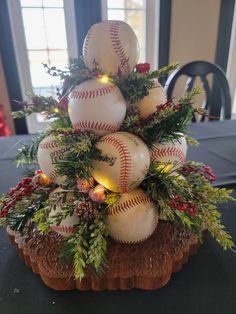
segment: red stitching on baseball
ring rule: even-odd
[[[53,182],[55,180],[58,175],[57,171],[55,169],[51,171],[49,175],[49,177]]]
[[[90,130],[98,130],[105,131],[114,132],[118,130],[120,126],[120,124],[113,125],[105,123],[100,122],[90,121],[84,120],[86,121],[80,121],[74,124],[73,125],[74,128],[76,128]]]
[[[121,23],[118,21],[114,21],[110,24],[110,28],[109,31],[112,43],[112,46],[118,58],[120,64],[119,69],[124,71],[126,72],[130,72],[129,59],[127,56],[122,43],[119,36],[119,32]]]
[[[113,136],[105,136],[98,142],[101,143],[108,143],[114,145],[118,152],[120,157],[120,175],[118,189],[123,193],[128,191],[128,181],[132,164],[131,161],[130,152],[122,141],[123,140],[118,139]]]
[[[153,161],[157,159],[162,159],[160,158],[171,156],[178,157],[181,162],[184,162],[185,160],[185,155],[181,149],[180,148],[172,147],[165,147],[161,148],[155,148],[155,149],[151,151],[151,160]]]
[[[55,226],[57,225],[53,226],[51,226],[51,231],[58,232],[63,232],[72,234],[75,233],[76,229],[73,227],[62,225]]]
[[[41,142],[39,145],[40,148],[43,149],[48,149],[57,148],[63,145],[61,143],[57,143],[57,142],[52,141],[50,142]]]
[[[110,85],[112,86],[106,86],[99,88],[96,89],[83,91],[73,90],[70,96],[71,99],[91,99],[96,98],[100,96],[104,96],[112,93],[114,89],[118,88],[114,85]]]
[[[87,34],[84,44],[83,51],[83,55],[85,64],[88,64],[88,49],[89,39],[91,38],[93,27],[91,27]]]
[[[152,203],[151,199],[148,196],[144,195],[139,195],[141,196],[136,196],[130,199],[116,205],[112,207],[109,211],[109,215],[116,215],[126,211],[131,208],[136,206],[142,204]]]

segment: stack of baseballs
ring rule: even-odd
[[[119,131],[126,114],[126,102],[119,88],[109,80],[98,79],[88,80],[75,87],[69,97],[68,111],[72,126],[83,131],[89,130],[100,136],[95,146],[102,151],[102,160],[94,160],[92,167],[92,175],[94,179],[108,190],[121,193],[120,199],[118,203],[110,207],[107,218],[108,231],[112,238],[123,243],[134,243],[142,241],[149,237],[155,230],[158,220],[158,215],[155,203],[138,187],[148,173],[150,163],[155,160],[175,162],[183,162],[186,155],[186,143],[184,137],[179,142],[156,144],[150,152],[145,143],[138,137],[132,133]],[[83,47],[83,55],[85,64],[92,70],[97,64],[106,75],[115,74],[126,75],[133,70],[138,61],[139,55],[139,46],[137,38],[132,29],[125,23],[121,21],[105,21],[92,26],[85,39]],[[64,158],[66,152],[71,148],[58,145],[53,137],[49,136],[42,141],[39,146],[38,157],[39,164],[44,173],[53,181],[58,184],[63,184],[65,178],[58,175],[55,166],[55,161]],[[156,83],[149,94],[136,104],[139,108],[141,117],[144,118],[156,111],[156,107],[166,102],[166,95],[160,84]],[[63,224],[70,224],[74,219],[70,219]]]

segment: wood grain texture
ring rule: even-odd
[[[117,243],[113,240],[109,240],[107,253],[108,265],[102,277],[97,277],[91,270],[87,269],[85,277],[82,281],[76,280],[73,275],[73,267],[72,262],[63,262],[58,258],[58,253],[64,242],[63,237],[53,232],[45,236],[35,232],[33,236],[26,238],[14,233],[8,227],[7,232],[10,240],[26,263],[35,273],[39,274],[43,282],[50,288],[63,291],[76,289],[83,290],[92,290],[97,291],[106,290],[126,290],[134,288],[149,290],[161,288],[170,280],[172,273],[181,270],[183,264],[187,263],[189,256],[194,255],[199,247],[199,243],[196,237],[188,233],[180,226],[167,222],[160,221],[153,235],[148,239],[141,243],[129,245]]]

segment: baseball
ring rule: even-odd
[[[150,154],[152,162],[155,161],[165,162],[176,163],[181,163],[181,164],[185,161],[187,152],[187,144],[184,135],[177,140],[162,143],[154,144],[150,152]]]
[[[111,191],[124,193],[138,186],[144,179],[148,171],[150,163],[150,158],[149,151],[145,143],[138,137],[132,133],[124,132],[111,133],[99,139],[95,146],[102,151],[102,159],[93,161],[92,166],[92,175],[95,180]]]
[[[79,219],[77,215],[73,213],[72,215],[69,215],[60,222],[61,223],[57,225],[55,224],[51,225],[51,231],[53,231],[65,237],[67,237],[71,235],[75,232],[75,225],[79,223]],[[56,217],[57,214],[63,213],[63,210],[61,209],[62,205],[62,203],[56,203],[58,204],[54,207],[56,208],[52,210],[49,215],[49,219],[55,217]],[[61,188],[57,188],[52,192],[51,193],[49,197],[56,193],[61,191],[62,190]],[[70,202],[70,194],[68,193],[66,197],[66,201],[69,202]]]
[[[63,184],[65,180],[65,176],[62,176],[58,175],[56,168],[56,163],[58,160],[62,160],[65,158],[65,154],[70,150],[70,147],[66,146],[55,141],[55,139],[50,135],[42,140],[39,145],[37,157],[39,165],[42,171],[49,177],[52,182],[59,184]]]
[[[167,97],[163,88],[160,83],[155,83],[155,86],[151,89],[149,90],[149,94],[139,101],[137,102],[137,106],[139,109],[141,118],[145,118],[156,111],[158,105],[165,104],[167,101]]]
[[[157,210],[154,203],[152,201],[141,189],[137,188],[127,193],[122,194],[120,199],[118,203],[110,208],[108,213],[107,220],[108,232],[111,237],[115,240],[125,243],[129,244],[139,242],[144,240],[148,238],[154,231],[158,222],[158,217]]]
[[[114,132],[118,130],[125,117],[126,111],[126,102],[118,87],[110,82],[103,82],[99,79],[93,79],[86,81],[76,87],[70,94],[68,108],[69,116],[73,126],[82,130],[89,130],[99,135],[103,135]]]
[[[94,69],[96,63],[102,70],[104,74],[115,74],[120,73],[125,74],[130,73],[138,62],[139,54],[139,44],[136,35],[129,25],[122,21],[110,20],[93,25],[88,32],[84,41],[83,48],[83,55],[85,64],[91,69]]]

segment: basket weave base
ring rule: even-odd
[[[63,237],[55,233],[51,233],[45,236],[36,233],[31,237],[26,238],[20,236],[13,232],[8,228],[7,230],[11,243],[15,245],[20,255],[28,266],[31,267],[34,273],[39,274],[43,282],[49,287],[56,290],[72,290],[72,289],[101,291],[105,289],[112,290],[120,289],[125,290],[136,288],[149,290],[163,287],[170,279],[172,272],[178,272],[182,267],[182,265],[188,261],[188,257],[196,253],[199,243],[196,237],[186,232],[181,226],[175,225],[169,222],[159,222],[157,228],[152,236],[148,239],[141,243],[129,245],[117,243],[112,240],[108,241],[107,257],[108,261],[108,265],[102,277],[98,277],[89,270],[86,270],[86,276],[82,281],[76,280],[73,275],[73,267],[72,263],[64,263],[58,258],[58,253],[63,244]]]

